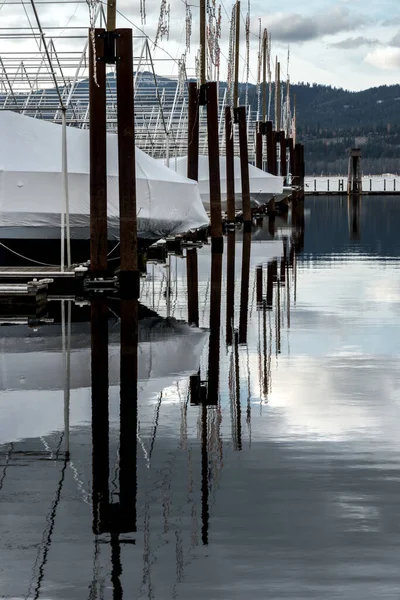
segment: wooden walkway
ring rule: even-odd
[[[0,281],[3,279],[14,279],[21,280],[31,279],[29,280],[48,278],[54,279],[55,278],[75,278],[76,274],[74,268],[66,268],[62,272],[60,267],[28,266],[18,267],[20,266],[0,266]]]

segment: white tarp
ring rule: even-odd
[[[282,194],[283,190],[283,178],[279,176],[275,176],[254,166],[249,163],[249,173],[250,193],[255,196],[262,194]],[[209,169],[208,156],[199,155],[198,181],[200,194],[205,196],[209,195]],[[183,176],[187,175],[187,156],[183,157],[173,158],[169,161],[170,169]],[[235,156],[234,161],[235,193],[241,193],[241,175],[240,158]],[[220,163],[221,194],[226,194],[226,157],[221,155]]]
[[[62,126],[8,111],[0,111],[0,135],[2,141],[0,151],[0,237],[22,237],[12,230],[24,228],[25,237],[60,238],[60,215],[65,205],[62,178]],[[167,235],[181,233],[207,225],[208,219],[201,201],[197,184],[163,166],[136,147],[136,169],[138,232],[141,237],[159,238]],[[68,182],[71,238],[89,238],[89,131],[67,126]],[[117,135],[107,133],[108,212],[109,228],[109,238],[118,238],[118,216],[119,212]]]

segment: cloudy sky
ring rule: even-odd
[[[290,77],[293,82],[304,81],[323,83],[357,90],[384,84],[394,84],[400,80],[400,8],[396,0],[338,0],[333,2],[326,0],[310,0],[306,3],[290,0],[278,7],[275,3],[264,0],[253,0],[250,8],[251,26],[250,81],[256,82],[259,17],[263,28],[267,27],[272,36],[272,56],[274,60],[277,55],[282,64],[282,73],[286,76],[287,50],[290,45]],[[87,27],[89,19],[88,4],[83,0],[77,3],[63,0],[46,4],[42,1],[36,6],[47,36],[65,36],[68,32],[65,27]],[[155,51],[155,58],[159,60],[157,70],[166,74],[176,74],[177,66],[168,58],[179,59],[185,51],[185,11],[184,0],[170,0],[170,36],[159,41],[160,48]],[[117,26],[122,27],[135,25],[137,33],[141,28],[154,40],[162,0],[144,0],[146,8],[146,23],[142,25],[140,14],[140,0],[116,0],[119,11]],[[0,16],[2,27],[29,27],[28,17],[33,24],[36,20],[30,6],[26,8],[8,0],[0,4]],[[226,79],[228,54],[229,20],[233,3],[225,0],[222,5],[221,79]],[[188,71],[193,75],[198,37],[198,0],[190,6],[193,16],[191,48],[187,61]],[[245,78],[246,69],[245,62],[244,20],[247,10],[247,2],[242,0],[242,44],[241,48],[242,62],[240,70],[241,78]],[[83,46],[83,39],[74,38],[69,40],[61,39],[56,42],[58,48]],[[4,55],[10,48],[10,38],[4,34],[0,37],[0,54]],[[20,38],[18,42],[12,42],[13,50],[20,48],[27,49],[33,41]]]

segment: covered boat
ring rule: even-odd
[[[275,176],[254,166],[249,163],[249,174],[250,192],[252,199],[254,205],[261,204],[267,201],[272,197],[277,198],[283,193],[283,178],[279,176]],[[208,156],[199,155],[198,180],[199,189],[203,203],[208,211],[210,207],[209,198],[209,171]],[[221,155],[220,162],[221,196],[223,210],[226,210],[226,195],[227,191],[226,172],[226,157]],[[238,208],[241,208],[241,174],[240,157],[234,157],[235,192],[238,204]],[[187,156],[170,159],[169,165],[170,169],[182,176],[187,175]]]
[[[88,257],[90,195],[89,197],[89,130],[66,127],[67,165],[67,186],[64,186],[62,163],[62,129],[60,125],[29,117],[10,111],[0,111],[0,129],[2,142],[0,152],[0,240],[5,246],[20,250],[29,257],[29,249],[40,246],[52,263],[60,256],[61,215],[65,210],[66,189],[68,194],[70,231],[73,257],[75,247],[86,248],[84,259]],[[139,240],[147,244],[166,236],[187,232],[208,225],[208,218],[201,201],[197,183],[163,166],[136,147],[136,169],[138,234]],[[108,215],[108,239],[115,242],[119,237],[118,153],[117,135],[107,133]],[[54,251],[48,253],[50,246]]]

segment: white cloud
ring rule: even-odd
[[[400,48],[390,47],[380,48],[368,53],[365,58],[365,62],[379,69],[388,70],[395,70],[400,69]]]

